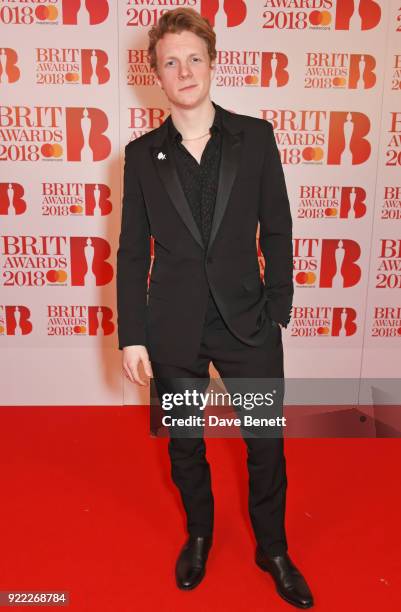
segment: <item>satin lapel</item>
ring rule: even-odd
[[[156,168],[162,182],[172,202],[183,221],[194,238],[203,249],[204,243],[198,227],[195,221],[182,187],[173,157],[173,154],[171,150],[168,137],[166,137],[160,146],[153,146],[150,148],[153,162]]]
[[[209,251],[216,236],[224,215],[230,196],[232,188],[239,166],[242,139],[243,133],[234,134],[224,128],[223,133],[223,139],[219,174],[218,187],[216,197],[216,201],[208,247]]]

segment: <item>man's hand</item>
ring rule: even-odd
[[[141,345],[133,345],[131,346],[123,347],[123,370],[128,379],[132,382],[146,387],[149,383],[148,379],[143,381],[139,374],[139,366],[141,362],[146,376],[152,377],[153,374],[147,350],[145,346]]]

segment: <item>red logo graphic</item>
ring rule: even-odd
[[[10,216],[23,214],[25,212],[27,207],[26,202],[23,198],[24,194],[24,187],[18,183],[0,183],[0,215],[8,215]]]
[[[109,139],[104,134],[108,126],[108,119],[106,114],[101,109],[87,107],[79,108],[71,108],[66,108],[66,123],[67,155],[68,161],[83,161],[90,162],[103,160],[107,158],[111,150],[111,144]]]
[[[105,239],[97,237],[70,237],[71,267],[71,282],[72,286],[98,286],[107,284],[113,279],[113,268],[106,260],[110,257],[111,251],[110,245]]]
[[[201,15],[209,20],[210,24],[214,27],[222,11],[225,15],[224,20],[228,28],[229,27],[235,27],[243,23],[247,14],[247,8],[246,3],[242,0],[201,0],[201,5],[200,9]]]
[[[288,65],[288,58],[284,53],[276,52],[262,52],[261,56],[261,87],[269,87],[272,83],[272,79],[275,86],[280,87],[285,86],[289,80],[289,74],[286,69]]]
[[[337,0],[336,13],[336,19],[335,26],[336,30],[368,30],[374,28],[379,24],[381,17],[381,9],[378,3],[374,0]]]
[[[109,335],[113,333],[115,327],[112,321],[113,314],[111,309],[107,307],[103,306],[89,306],[88,309],[89,335]]]
[[[330,116],[328,142],[327,163],[331,165],[350,164],[354,165],[361,164],[369,159],[371,151],[371,146],[369,142],[365,137],[369,134],[370,128],[370,120],[365,114],[358,112],[349,112],[331,111]]]
[[[17,65],[18,58],[18,54],[14,49],[10,48],[0,48],[0,84],[5,83],[13,83],[17,81],[20,77],[20,71]]]
[[[340,213],[339,218],[358,218],[363,217],[366,213],[366,206],[365,202],[366,198],[366,192],[363,188],[357,187],[343,187],[341,191]]]
[[[372,55],[364,54],[350,54],[350,61],[349,86],[350,89],[358,89],[361,87],[365,89],[372,88],[376,83],[376,76],[374,72],[376,65],[376,60]]]
[[[322,288],[344,288],[351,287],[357,284],[361,277],[361,267],[355,262],[359,259],[361,252],[360,246],[356,241],[347,239],[342,240],[332,239],[322,239],[320,278],[319,286]]]
[[[356,333],[357,329],[356,320],[357,315],[356,310],[352,308],[348,308],[334,307],[333,310],[332,325],[331,336],[350,336]]]
[[[107,185],[101,184],[85,184],[85,214],[95,216],[99,215],[103,216],[111,213],[112,207],[111,201],[109,200],[111,193],[110,189]]]
[[[62,0],[62,5],[63,23],[67,25],[78,25],[82,26],[87,25],[96,25],[105,21],[109,13],[108,0]]]
[[[18,335],[26,335],[31,333],[33,326],[29,319],[31,314],[29,309],[25,306],[21,305],[11,306],[10,304],[5,306],[0,306],[0,334],[5,335],[17,336]]]
[[[97,49],[82,49],[81,55],[82,57],[82,84],[104,84],[110,79],[110,72],[107,67],[108,57],[105,51]]]

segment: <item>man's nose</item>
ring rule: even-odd
[[[185,64],[181,64],[179,70],[179,78],[186,78],[192,74],[190,68]]]

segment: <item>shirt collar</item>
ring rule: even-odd
[[[222,124],[221,113],[219,109],[213,101],[212,103],[215,109],[215,114],[213,123],[211,127],[212,136],[221,131]],[[181,142],[182,136],[175,126],[173,122],[170,114],[168,118],[169,119],[168,126],[170,137],[172,140],[176,140],[177,142]]]

